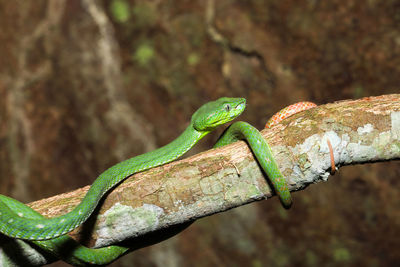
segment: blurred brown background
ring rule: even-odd
[[[71,190],[91,183],[100,172],[121,160],[153,149],[169,142],[183,131],[195,109],[204,103],[222,96],[247,97],[248,108],[241,118],[261,129],[272,114],[288,104],[303,100],[309,100],[321,104],[337,100],[400,92],[400,2],[395,0],[377,1],[325,1],[229,0],[207,1],[116,0],[110,1],[12,1],[0,0],[0,193],[28,202]],[[294,194],[294,206],[288,212],[282,209],[277,198],[245,206],[200,220],[179,235],[165,242],[132,253],[115,262],[113,266],[392,266],[400,263],[400,232],[399,161],[344,168],[326,183],[320,183]],[[191,154],[211,148],[221,130],[198,144]],[[59,262],[51,266],[65,266]]]

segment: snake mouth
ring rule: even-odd
[[[246,99],[242,98],[240,100],[234,109],[235,109],[236,112],[235,113],[233,116],[234,117],[236,117],[243,113],[244,109],[245,111],[246,105]]]
[[[236,106],[236,109],[243,111],[246,107],[246,103],[244,102],[245,103],[241,103]]]

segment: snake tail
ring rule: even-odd
[[[267,122],[265,126],[265,128],[270,128],[279,123],[283,120],[297,113],[317,106],[315,103],[311,102],[300,102],[293,104],[286,107],[274,114]]]

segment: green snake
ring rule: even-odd
[[[45,218],[27,206],[13,199],[0,195],[0,232],[10,237],[29,240],[53,254],[58,255],[62,254],[61,248],[67,243],[75,248],[62,259],[74,265],[97,264],[104,264],[112,261],[127,251],[128,247],[112,246],[96,249],[87,248],[78,244],[65,234],[73,230],[87,220],[105,193],[122,181],[133,174],[173,161],[185,153],[203,137],[220,125],[230,122],[241,114],[246,106],[246,100],[242,98],[230,98],[224,97],[214,101],[207,103],[198,109],[192,116],[190,124],[180,136],[169,144],[150,152],[128,159],[113,166],[101,174],[94,182],[81,202],[69,213],[53,218]],[[218,147],[226,145],[241,139],[245,139],[268,177],[275,191],[284,207],[289,208],[292,203],[291,197],[285,181],[276,163],[269,146],[256,128],[245,122],[236,122],[230,126],[214,147]]]

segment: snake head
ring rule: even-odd
[[[201,107],[193,114],[192,119],[192,123],[195,129],[202,132],[207,131],[211,131],[216,128],[216,127],[225,123],[231,121],[240,115],[244,110],[246,106],[246,100],[243,98],[234,98],[222,97],[215,101],[209,102],[205,104]]]

